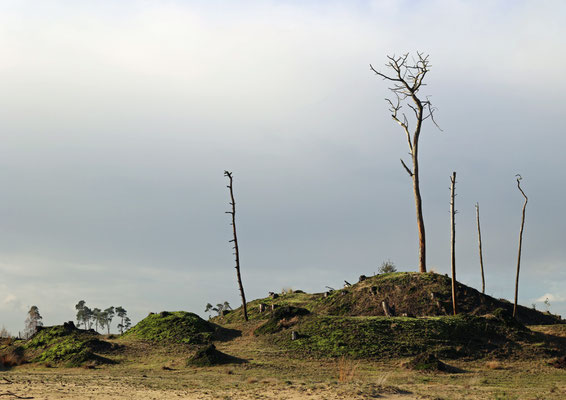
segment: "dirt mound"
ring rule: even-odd
[[[325,298],[321,299],[312,311],[328,315],[373,316],[384,315],[383,302],[387,303],[395,315],[432,316],[448,315],[453,314],[451,296],[451,280],[448,276],[431,273],[398,272],[385,274],[369,277],[358,283],[342,290],[335,291]],[[461,283],[457,283],[458,301],[459,312],[475,315],[482,315],[493,313],[497,308],[512,313],[513,305],[507,301],[493,298]],[[561,321],[559,317],[524,307],[519,305],[517,316],[520,322],[524,324],[553,324]]]
[[[197,315],[193,313],[181,311],[173,312],[166,312],[166,311],[156,314],[152,313],[132,328],[122,336],[155,342],[174,343],[201,344],[205,344],[210,342],[212,335],[215,330],[214,325],[204,320]]]
[[[430,353],[421,353],[412,359],[408,362],[404,364],[405,367],[412,370],[427,372],[447,372],[453,369],[438,359],[434,354]]]
[[[197,366],[202,367],[245,362],[244,360],[238,358],[224,353],[216,349],[216,347],[212,344],[204,347],[197,351],[196,354],[191,357],[187,360],[187,366]]]
[[[368,277],[349,287],[324,293],[311,294],[295,292],[259,299],[248,303],[248,313],[251,320],[269,319],[271,315],[271,306],[280,307],[290,306],[304,308],[312,313],[320,315],[349,316],[385,316],[382,302],[386,302],[395,316],[443,316],[452,314],[451,287],[451,277],[434,273],[398,272]],[[493,298],[461,283],[457,283],[459,312],[479,316],[494,313],[498,308],[512,315],[513,304],[505,300]],[[539,325],[565,323],[560,317],[521,306],[519,306],[517,315],[520,322],[527,325]],[[222,324],[243,321],[243,311],[240,307],[224,317],[215,319]]]

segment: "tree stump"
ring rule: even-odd
[[[296,331],[292,331],[291,334],[291,340],[293,340],[293,341],[298,339],[299,337],[298,332]]]
[[[262,303],[260,304],[259,305],[259,312],[261,313],[265,312],[266,308],[266,305]]]
[[[393,316],[393,313],[390,307],[387,302],[388,301],[382,301],[382,305],[384,312],[387,317],[389,317]]]
[[[277,307],[277,305],[275,304],[271,304],[271,311],[275,311],[275,310]]]

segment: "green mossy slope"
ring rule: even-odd
[[[212,335],[215,330],[214,326],[193,313],[181,311],[173,312],[167,312],[165,311],[157,314],[152,313],[129,330],[123,334],[123,338],[130,338],[155,342],[173,343],[204,344],[210,342]]]
[[[114,345],[100,339],[97,332],[78,329],[72,327],[58,325],[60,326],[45,327],[40,330],[29,340],[22,346],[25,352],[27,359],[31,362],[40,362],[53,365],[61,365],[67,367],[78,367],[87,364],[95,365],[100,364],[112,363],[112,361],[96,353],[105,353],[115,349]]]
[[[529,344],[537,340],[534,334],[524,327],[509,325],[506,321],[496,317],[482,317],[466,315],[419,318],[395,317],[366,317],[320,316],[305,316],[292,328],[300,334],[298,340],[292,340],[289,329],[264,337],[270,342],[295,354],[328,357],[349,356],[347,357],[377,359],[412,356],[425,352],[432,352],[446,358],[481,358],[489,355],[495,357],[523,356],[525,351],[538,354],[544,353],[549,355],[556,354],[558,350],[547,343],[540,343],[531,349]],[[529,347],[527,351],[524,346]]]

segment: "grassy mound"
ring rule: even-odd
[[[213,325],[193,313],[181,311],[173,312],[167,312],[166,311],[156,314],[151,314],[125,333],[122,336],[143,340],[155,342],[174,343],[201,344],[209,343],[212,335],[215,330]]]
[[[419,318],[397,317],[370,317],[324,316],[311,315],[302,318],[294,328],[299,334],[299,339],[293,340],[287,331],[265,336],[266,340],[292,353],[317,357],[336,357],[341,356],[376,359],[413,356],[425,352],[432,352],[444,358],[460,358],[503,357],[533,355],[559,355],[560,349],[555,344],[539,340],[538,336],[522,326],[511,325],[504,320],[495,316],[482,317],[466,315]]]
[[[245,361],[232,356],[231,356],[220,351],[212,344],[204,347],[197,351],[196,354],[191,357],[187,360],[187,366],[197,366],[202,367],[220,365],[234,363],[241,363]]]
[[[270,318],[270,311],[260,312],[260,304],[266,305],[263,309],[269,310],[272,304],[278,307],[291,306],[304,308],[313,313],[320,315],[347,316],[384,316],[382,302],[386,301],[397,316],[405,315],[420,316],[443,316],[452,314],[451,289],[451,280],[448,276],[432,273],[395,272],[368,277],[362,281],[347,288],[319,294],[295,293],[282,294],[275,298],[258,299],[247,304],[250,320],[266,319]],[[498,307],[511,314],[513,306],[509,301],[493,298],[465,285],[457,282],[459,312],[475,315],[492,314]],[[518,318],[521,323],[531,325],[553,324],[562,322],[558,316],[519,306],[518,311]],[[223,317],[217,321],[229,323],[243,321],[243,313],[240,308]]]
[[[26,357],[31,362],[40,362],[52,365],[62,365],[66,367],[78,367],[87,364],[93,365],[110,363],[114,362],[96,353],[106,353],[116,348],[111,344],[98,338],[99,334],[91,330],[89,331],[78,329],[68,325],[60,326],[45,327],[40,330],[29,340],[22,345]]]

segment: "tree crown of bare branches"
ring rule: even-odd
[[[417,52],[417,58],[409,59],[409,53],[399,56],[387,56],[389,62],[384,65],[393,70],[394,74],[392,77],[377,70],[370,64],[370,69],[377,75],[394,83],[389,89],[395,95],[395,99],[385,98],[391,107],[389,109],[392,114],[392,118],[403,128],[406,133],[410,150],[413,151],[413,143],[412,143],[408,119],[405,113],[400,113],[404,102],[407,98],[411,98],[415,105],[408,103],[406,104],[414,113],[417,120],[417,124],[415,134],[418,134],[420,130],[420,122],[430,118],[438,129],[441,130],[434,118],[435,109],[427,95],[423,100],[416,95],[422,87],[427,85],[422,82],[430,69],[429,55]]]

